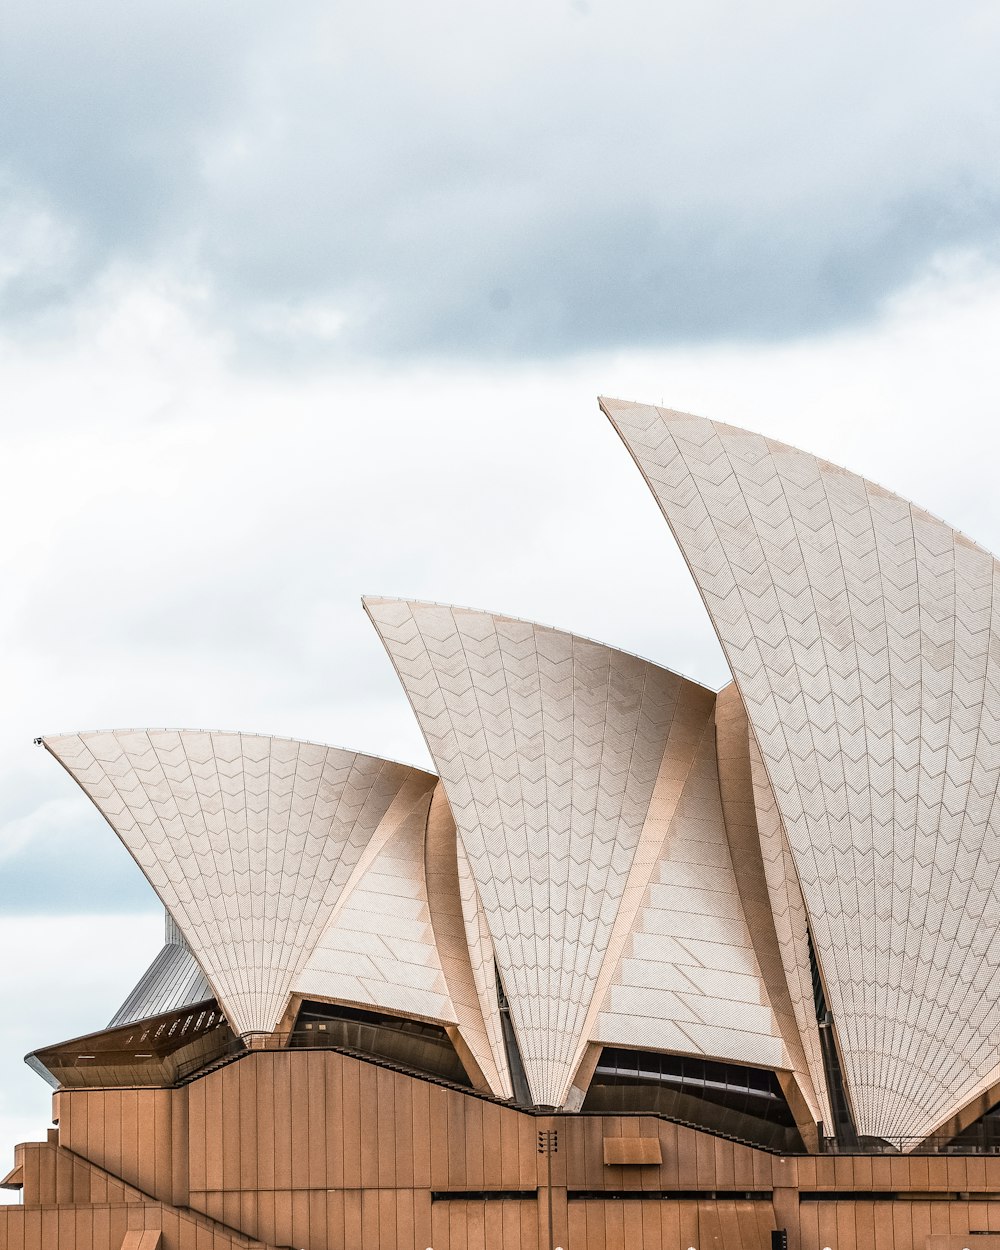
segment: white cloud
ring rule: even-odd
[[[80,808],[87,801],[81,797],[77,798],[68,797],[44,801],[25,815],[11,818],[0,824],[0,873],[4,872],[5,862],[30,847],[42,845],[45,839],[59,833],[69,822],[79,818]]]
[[[36,302],[48,302],[56,295],[64,293],[67,281],[71,278],[76,258],[75,233],[52,208],[18,188],[9,176],[0,176],[0,306],[9,299],[24,307]]]

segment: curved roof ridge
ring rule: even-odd
[[[362,604],[368,613],[368,602],[397,603],[417,607],[431,607],[473,613],[499,620],[505,620],[545,630],[591,644],[655,667],[673,676],[714,694],[718,693],[728,682],[716,689],[652,658],[576,631],[505,612],[498,612],[462,604],[400,596],[366,595],[362,595]]]
[[[390,760],[298,740],[207,731],[130,730],[42,739],[47,748],[97,806],[131,854],[182,933],[238,1033],[271,1032],[282,1015],[294,976],[312,951],[358,864],[377,849],[438,784],[437,775]]]
[[[849,475],[906,504],[915,512],[930,520],[947,528],[964,542],[992,557],[997,558],[990,549],[934,512],[917,504],[906,496],[880,482],[836,461],[830,460],[816,453],[747,427],[735,425],[697,414],[652,404],[644,400],[628,400],[603,395],[597,397],[600,409],[617,429],[617,423],[606,405],[615,403],[633,406],[654,408],[658,412],[682,418],[708,422],[718,430],[762,438],[773,448],[809,457],[825,468]]]
[[[1000,760],[996,728],[1000,714],[1000,659],[990,645],[1000,618],[1000,563],[987,549],[903,497],[827,460],[747,430],[657,406],[602,400],[602,406],[644,476],[688,564],[740,689],[798,871],[843,1053],[846,1080],[862,1135],[883,1136],[928,1132],[974,1089],[994,1083],[998,1066],[989,1005],[1000,991],[1000,933],[980,923],[983,910],[1000,913]],[[937,1082],[918,1090],[910,1076],[933,1047],[955,1057],[956,1073],[937,1063]]]
[[[38,744],[47,747],[47,742],[60,738],[84,738],[100,734],[161,733],[213,734],[318,747],[324,750],[334,750],[426,773],[430,777],[437,777],[436,773],[422,765],[417,765],[409,761],[389,757],[370,751],[302,737],[241,730],[187,726],[132,726],[68,731],[54,734],[41,734],[33,740]]]
[[[643,894],[715,704],[714,692],[659,665],[580,636],[514,618],[442,604],[371,597],[364,603],[404,687],[440,772],[487,919],[533,1099],[539,1105],[562,1106],[586,1042],[590,1019],[613,973]]]

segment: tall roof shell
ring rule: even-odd
[[[343,889],[367,847],[379,847],[414,809],[423,805],[438,779],[418,769],[330,747],[284,739],[188,730],[128,730],[49,737],[42,741],[97,805],[150,881],[190,947],[236,1032],[272,1031],[285,1009],[292,981],[315,946]]]
[[[1000,631],[997,619],[998,564],[990,554],[898,496],[806,453],[729,426],[669,410],[605,399],[601,404],[624,440],[661,506],[701,591],[744,701],[782,829],[771,830],[772,845],[784,835],[801,888],[840,1043],[847,1085],[860,1133],[880,1137],[924,1135],[997,1078],[1000,1011],[1000,813],[995,802],[1000,774]]]
[[[641,659],[570,634],[501,616],[432,604],[366,598],[365,603],[407,691],[444,782],[491,936],[533,1098],[539,1105],[562,1105],[587,1042],[597,1038],[787,1066],[780,1037],[756,977],[744,1010],[722,1010],[721,971],[713,994],[706,966],[689,948],[679,952],[694,978],[674,973],[670,944],[655,933],[636,957],[631,931],[637,914],[654,892],[653,909],[688,911],[679,922],[686,936],[739,946],[739,971],[753,978],[754,958],[743,921],[732,919],[740,904],[734,888],[725,900],[709,886],[695,907],[678,903],[691,884],[676,867],[673,877],[650,885],[700,746],[712,729],[713,692]],[[721,809],[716,801],[714,834],[725,840]]]

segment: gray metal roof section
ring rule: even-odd
[[[165,944],[152,963],[108,1025],[112,1028],[127,1025],[157,1015],[181,1009],[214,997],[213,991],[192,952],[167,912],[165,916]]]

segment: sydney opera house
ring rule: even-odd
[[[983,548],[900,497],[843,469],[753,433],[677,412],[607,399],[601,406],[638,466],[688,564],[730,666],[733,681],[718,693],[647,660],[556,629],[465,608],[378,598],[363,601],[425,736],[436,773],[311,742],[195,730],[124,730],[44,737],[43,746],[96,805],[140,867],[167,911],[165,946],[113,1019],[96,1033],[36,1049],[26,1061],[56,1089],[48,1140],[21,1145],[2,1184],[21,1193],[21,1205],[0,1207],[0,1250],[552,1250],[910,1250],[997,1250],[1000,1237],[1000,564]]]

